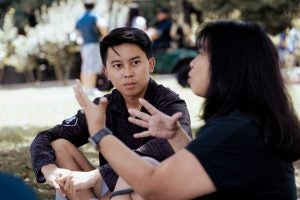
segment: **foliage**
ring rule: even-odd
[[[16,25],[16,8],[10,8],[8,12],[5,13],[3,25],[0,29],[0,68],[4,66],[12,66],[16,68],[16,70],[22,72],[30,70],[36,67],[38,59],[46,59],[51,65],[55,66],[56,77],[63,80],[63,72],[69,70],[75,51],[79,51],[74,48],[74,42],[69,40],[69,35],[74,32],[75,20],[83,11],[83,7],[80,0],[61,0],[59,1],[53,1],[50,7],[45,4],[42,5],[39,10],[35,10],[35,15],[37,22],[37,26],[24,26],[24,31],[21,35]]]
[[[27,23],[28,21],[27,15],[37,9],[40,9],[42,4],[49,6],[50,6],[53,1],[56,1],[54,0],[7,0],[1,0],[0,3],[0,24],[2,25],[4,21],[3,21],[5,13],[11,8],[14,8],[16,11],[15,15],[16,21],[16,26],[20,28],[20,27],[24,27]]]
[[[201,10],[206,18],[237,18],[243,20],[259,21],[264,25],[267,32],[271,34],[276,34],[282,31],[287,27],[291,25],[292,19],[299,14],[299,10],[300,0],[269,0],[255,1],[255,3],[252,1],[228,0],[213,0],[209,1],[203,0],[191,0],[194,6]]]
[[[140,1],[140,3],[139,4],[142,15],[148,20],[148,26],[152,26],[154,23],[156,19],[156,9],[160,7],[165,7],[170,8],[172,4],[173,1],[167,0],[153,0],[151,1]],[[150,11],[152,12],[149,12]]]

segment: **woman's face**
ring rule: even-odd
[[[209,55],[206,47],[204,46],[200,46],[199,50],[199,54],[191,61],[190,66],[189,77],[188,82],[190,86],[192,91],[197,95],[205,98],[210,79],[210,68]]]

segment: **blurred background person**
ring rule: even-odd
[[[100,45],[99,47],[100,38],[107,34],[107,25],[103,19],[96,14],[93,10],[95,6],[95,0],[84,0],[83,3],[84,3],[85,11],[81,17],[77,21],[75,27],[77,31],[79,36],[81,36],[82,40],[82,46],[80,51],[82,60],[80,76],[81,81],[85,90],[88,95],[94,95],[97,90],[96,87],[97,79],[97,75],[102,73],[103,64],[100,55]]]
[[[129,27],[138,28],[144,31],[148,30],[147,29],[147,22],[146,18],[141,15],[140,12],[139,7],[137,3],[132,3],[130,6],[128,15],[126,24],[125,25]]]
[[[280,67],[285,68],[289,67],[288,66],[286,60],[287,60],[288,52],[287,37],[289,33],[290,28],[286,28],[284,31],[279,34],[279,43],[277,49],[278,47],[278,51]]]
[[[288,65],[289,67],[293,67],[300,66],[300,18],[296,18],[292,20],[292,24],[293,26],[290,30],[288,34],[286,39],[287,41],[287,47],[289,52]]]
[[[153,42],[153,51],[156,52],[161,51],[165,51],[171,46],[172,38],[170,33],[172,25],[172,20],[170,15],[170,11],[169,9],[164,7],[160,7],[157,11],[156,16],[156,21],[153,28],[148,28],[147,32]]]

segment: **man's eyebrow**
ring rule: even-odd
[[[128,60],[132,60],[130,61],[141,58],[141,56],[136,56],[131,58]]]
[[[120,63],[122,61],[118,60],[113,60],[109,63],[113,64],[116,63]]]
[[[129,58],[129,61],[132,61],[136,59],[140,59],[142,57],[140,56],[135,56],[131,58]],[[115,59],[117,60],[113,60],[109,63],[113,64],[123,62],[121,60]]]

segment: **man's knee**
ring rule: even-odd
[[[57,139],[51,142],[51,144],[52,148],[56,151],[65,151],[70,148],[74,148],[74,145],[72,143],[65,139]]]

